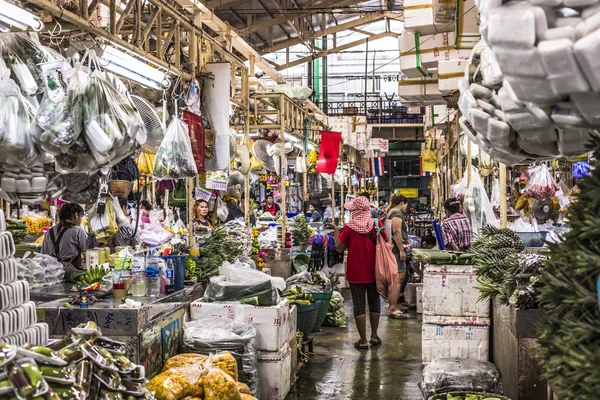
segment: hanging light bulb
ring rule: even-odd
[[[7,27],[14,27],[21,30],[26,30],[31,28],[37,32],[43,28],[43,22],[35,15],[19,7],[4,0],[0,0],[0,22]],[[0,29],[0,31],[5,32],[5,29]]]

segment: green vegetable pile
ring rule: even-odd
[[[564,235],[562,242],[549,244],[550,256],[542,273],[540,293],[540,304],[544,311],[539,331],[541,335],[539,339],[546,375],[550,384],[563,400],[590,400],[599,398],[600,388],[600,313],[598,301],[597,281],[600,273],[600,162],[596,161],[590,167],[590,175],[583,179],[579,186],[581,191],[577,196],[577,201],[570,205],[567,225],[571,230]],[[593,135],[593,147],[596,152],[600,151],[600,137]]]
[[[185,280],[192,280],[196,277],[197,271],[196,267],[196,263],[191,257],[187,257],[186,262],[186,267]]]
[[[288,289],[285,296],[291,304],[296,304],[301,307],[308,306],[313,302],[313,298],[311,294],[303,292],[301,286],[297,286]]]
[[[242,249],[240,243],[235,239],[227,235],[224,227],[220,227],[212,231],[211,235],[205,239],[204,244],[199,244],[200,248],[200,256],[195,259],[196,265],[196,275],[200,281],[208,282],[210,278],[219,274],[218,268],[226,261],[233,262],[236,258],[242,254]]]
[[[309,226],[306,218],[304,214],[300,214],[294,218],[291,225],[292,231],[292,240],[294,246],[307,246],[310,244],[311,234],[311,230]]]
[[[487,395],[476,394],[456,395],[454,396],[450,394],[447,394],[446,400],[500,400],[500,398],[494,397],[487,397]]]
[[[450,252],[434,249],[412,249],[413,256],[413,260],[418,263],[422,263],[440,265],[472,265],[473,262],[471,253],[458,253]]]
[[[330,301],[328,311],[326,315],[326,319],[324,325],[328,326],[341,327],[346,326],[346,320],[344,304],[344,299],[339,292],[334,292]]]

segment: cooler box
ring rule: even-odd
[[[444,31],[453,31],[455,27],[453,23],[446,23],[436,24],[434,20],[434,0],[405,0],[403,5],[404,13],[404,27],[407,31],[418,32],[424,35]]]
[[[258,373],[260,385],[261,400],[284,400],[291,388],[292,360],[291,353],[291,349],[289,343],[285,343],[282,348],[275,352],[258,351],[257,359]]]
[[[457,59],[455,60],[443,60],[438,62],[438,79],[439,89],[443,94],[448,95],[452,92],[458,90],[458,80],[465,78],[465,68],[468,63],[468,61],[464,59]]]
[[[256,328],[256,341],[255,345],[257,350],[270,351],[277,351],[290,340],[290,304],[286,298],[277,305],[269,307],[264,307],[248,305],[244,305],[239,303],[209,303],[198,301],[190,303],[190,320],[196,320],[207,319],[215,317],[234,319],[238,313],[241,313],[248,322],[254,324]]]
[[[424,322],[422,326],[422,362],[425,364],[437,359],[447,358],[470,359],[475,359],[483,361],[488,361],[489,355],[489,326],[466,325],[454,324],[450,325],[434,324],[430,324]],[[458,323],[462,321],[453,321]]]
[[[475,287],[477,284],[477,277],[474,271],[475,266],[454,265],[438,266],[428,265],[425,270],[423,286],[423,311],[424,315],[465,317],[480,317],[489,318],[490,312],[490,302],[486,301],[478,302],[479,292]]]

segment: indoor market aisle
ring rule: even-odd
[[[353,320],[349,323],[347,328],[323,328],[322,332],[314,334],[314,353],[298,374],[298,378],[286,400],[349,399],[421,400],[422,396],[417,384],[421,376],[422,367],[421,358],[421,315],[411,311],[411,318],[407,320],[391,320],[382,315],[379,332],[383,342],[382,346],[360,351],[354,348],[353,343],[359,338]],[[349,291],[344,291],[346,316],[352,316],[352,309]],[[382,314],[387,311],[387,304],[382,303]]]

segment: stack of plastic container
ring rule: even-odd
[[[475,287],[477,283],[475,267],[471,265],[434,265],[428,264],[425,270],[423,288],[422,363],[428,363],[434,360],[446,358],[488,360],[489,351],[490,301],[478,302],[479,292]]]
[[[46,345],[49,337],[49,329],[46,323],[37,323],[35,303],[30,301],[29,284],[24,280],[17,280],[18,272],[17,262],[14,257],[15,247],[11,233],[6,231],[4,213],[0,210],[0,337],[0,341],[20,346],[28,342],[34,345]]]

